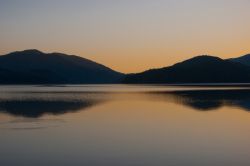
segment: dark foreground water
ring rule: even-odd
[[[243,88],[189,87],[108,85],[88,86],[0,86],[0,166],[7,166],[109,166],[250,166],[250,89]]]

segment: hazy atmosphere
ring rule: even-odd
[[[208,54],[226,58],[238,56],[246,54],[250,52],[249,42],[250,38],[249,30],[250,26],[248,19],[250,12],[250,1],[246,0],[178,0],[96,0],[21,0],[0,0],[0,17],[1,23],[0,30],[0,54],[5,54],[12,51],[29,49],[34,48],[46,52],[60,52],[78,55],[96,61],[112,68],[118,71],[127,73],[132,72],[139,72],[151,68],[167,66],[191,57],[202,54]]]
[[[250,166],[250,44],[250,0],[0,0],[0,152],[0,166]]]

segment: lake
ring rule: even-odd
[[[144,85],[66,85],[64,86],[0,86],[0,166],[7,166],[57,166],[136,166],[250,166],[250,87],[195,87],[155,85],[148,86]]]

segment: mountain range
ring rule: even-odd
[[[181,84],[204,83],[250,83],[250,54],[236,58],[226,59],[222,59],[217,57],[205,55],[195,57],[176,64],[174,65],[157,69],[151,69],[140,73],[124,74],[113,70],[103,65],[87,59],[78,56],[59,53],[44,53],[38,50],[33,49],[31,50],[18,51],[0,56],[0,84],[111,84],[115,83],[136,84]]]
[[[150,84],[151,83],[158,84],[165,83],[178,84],[187,83],[185,84],[194,83],[250,83],[250,55],[248,55],[233,59],[228,59],[224,60],[220,58],[206,55],[198,56],[184,61],[171,66],[158,69],[153,69],[140,73],[132,74],[128,74],[123,80],[124,83],[131,83],[135,84],[142,83]]]

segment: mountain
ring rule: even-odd
[[[158,69],[152,69],[141,73],[133,74],[128,75],[124,78],[123,83],[136,83],[134,84],[144,83],[148,84],[153,83],[157,84],[164,83],[178,84],[179,83],[250,83],[250,67],[247,66],[240,63],[229,60],[224,60],[216,57],[204,55],[202,56],[198,56],[176,64],[172,66]]]
[[[250,54],[249,54],[236,58],[234,58],[228,59],[233,62],[237,62],[245,65],[250,66]]]
[[[5,55],[0,56],[0,84],[83,84],[116,83],[121,81],[123,74],[115,71],[105,66],[84,58],[73,55],[68,55],[60,53],[44,53],[40,51],[36,50],[26,50],[22,51],[14,52]]]
[[[205,55],[192,58],[168,67],[157,69],[152,69],[141,73],[129,74],[126,75],[115,71],[105,66],[84,58],[73,55],[68,55],[60,53],[44,53],[38,50],[27,50],[14,52],[0,56],[0,84],[104,84],[108,83],[147,84],[158,84],[167,83],[172,84],[195,83],[250,83],[250,54],[241,57],[224,60],[217,57],[209,56]]]

